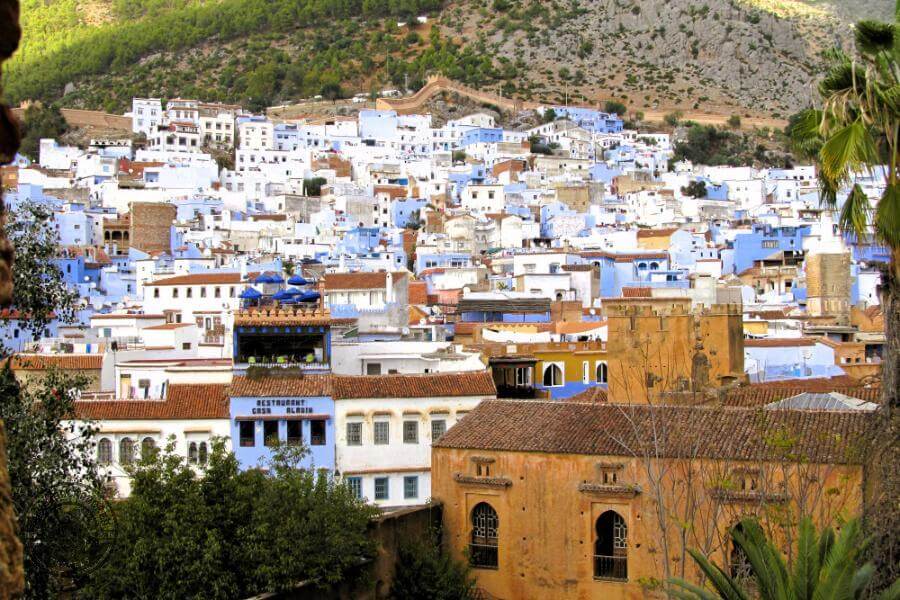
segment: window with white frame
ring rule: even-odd
[[[563,385],[564,375],[562,363],[548,363],[544,365],[543,379],[542,377],[543,387],[558,387]]]
[[[414,420],[405,420],[403,423],[403,443],[408,444],[418,444],[418,421]]]
[[[347,446],[362,446],[362,422],[355,421],[357,422],[348,422],[346,425],[346,430]]]
[[[390,425],[389,421],[384,420],[380,421],[375,421],[373,424],[373,439],[375,445],[385,445],[389,444],[389,433]]]
[[[596,364],[596,383],[608,383],[608,366],[607,362],[603,361],[598,361]]]

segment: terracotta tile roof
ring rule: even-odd
[[[875,420],[871,413],[741,409],[732,408],[603,404],[550,401],[520,401],[498,400],[483,402],[435,443],[434,447],[520,452],[534,452],[635,457],[651,451],[665,458],[716,458],[736,460],[775,460],[785,458],[784,451],[769,442],[775,436],[789,435],[794,440],[789,456],[801,456],[813,463],[836,464],[859,464],[864,460],[866,441]]]
[[[386,272],[354,272],[352,273],[326,273],[323,278],[324,284],[325,291],[346,290],[361,290],[386,289]],[[401,272],[393,273],[396,282],[398,277],[405,277],[407,273]]]
[[[184,419],[229,419],[229,404],[225,384],[173,384],[168,387],[166,400],[80,400],[75,402],[75,418],[83,420],[161,420]]]
[[[737,407],[758,407],[803,393],[822,393],[837,392],[851,397],[870,402],[880,403],[881,397],[881,386],[864,386],[849,376],[842,376],[833,378],[817,378],[802,380],[797,379],[763,383],[739,387],[728,391],[722,401],[723,405]]]
[[[429,374],[364,376],[332,376],[334,399],[391,398],[421,398],[443,396],[496,396],[496,390],[491,373],[487,370],[476,371]]]
[[[661,229],[639,229],[637,232],[637,239],[652,237],[665,237],[670,236],[675,232],[679,231],[679,228],[665,228]]]
[[[292,377],[284,376],[253,379],[243,376],[237,376],[233,378],[229,394],[233,397],[288,397],[331,396],[332,392],[332,377],[328,375],[308,375],[300,377]]]
[[[408,303],[411,305],[424,305],[428,304],[427,293],[427,285],[425,281],[411,280],[408,285]]]
[[[622,287],[622,298],[648,298],[652,297],[652,289],[648,287]]]
[[[53,367],[63,370],[98,370],[102,369],[103,356],[99,354],[15,354],[11,359],[11,369],[27,371],[34,370],[44,370]]]
[[[193,323],[165,323],[158,325],[145,327],[144,330],[172,330],[179,329],[185,327],[190,327],[196,325]]]
[[[107,314],[95,314],[91,316],[91,320],[122,319],[166,319],[164,314],[129,313],[109,313]]]
[[[564,400],[564,401],[569,402],[599,404],[603,404],[608,403],[608,390],[600,386],[592,386],[587,389]]]
[[[802,337],[800,338],[769,338],[755,339],[749,338],[744,340],[744,347],[804,347],[813,346],[817,343],[821,343],[823,339]]]
[[[364,376],[308,375],[301,377],[278,376],[250,379],[245,376],[238,376],[233,379],[230,393],[232,397],[277,397],[330,396],[337,399],[392,398],[421,398],[441,396],[497,396],[491,373],[486,371],[429,374]]]

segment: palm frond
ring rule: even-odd
[[[670,595],[681,600],[720,600],[721,597],[711,590],[704,588],[681,579],[673,579],[671,582],[674,587],[668,591]]]
[[[894,42],[895,28],[893,24],[869,20],[864,20],[856,23],[855,30],[855,39],[857,48],[861,54],[873,55],[877,53],[890,51],[893,47]]]
[[[844,202],[840,213],[839,222],[841,228],[845,231],[854,233],[858,239],[863,239],[867,233],[872,210],[868,198],[862,188],[859,184],[855,184],[850,193]]]
[[[871,164],[875,164],[878,155],[875,142],[869,130],[861,119],[857,119],[847,125],[832,133],[823,145],[819,153],[820,163],[823,174],[836,183],[844,182],[849,176],[851,172],[859,171]]]
[[[815,528],[808,517],[801,520],[799,528],[799,535],[796,561],[794,567],[793,578],[793,588],[795,600],[812,600],[820,572],[820,561]]]
[[[787,597],[790,586],[788,571],[782,556],[767,539],[762,528],[755,519],[745,519],[740,522],[740,527],[732,530],[732,537],[737,545],[743,550],[751,567],[757,582],[759,596],[764,600],[782,600]]]
[[[689,549],[688,551],[703,573],[706,575],[714,589],[718,592],[720,598],[727,600],[749,600],[749,596],[731,576],[723,571],[719,566],[711,562],[699,552],[693,549]]]
[[[878,600],[900,600],[900,579],[898,579],[893,582],[893,584],[879,594]]]
[[[822,111],[814,109],[807,109],[793,116],[786,132],[790,140],[792,149],[797,155],[807,158],[816,157],[821,148],[823,141],[820,129],[823,117]]]
[[[890,247],[895,248],[900,247],[900,184],[889,184],[879,201],[876,210],[874,220],[874,227],[877,236]]]

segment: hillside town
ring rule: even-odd
[[[822,526],[862,509],[867,491],[867,438],[879,407],[886,326],[878,291],[890,248],[840,229],[838,213],[822,206],[817,168],[810,163],[771,168],[693,164],[672,159],[679,133],[630,130],[620,116],[584,106],[541,106],[534,127],[504,127],[492,111],[473,111],[438,124],[432,115],[367,107],[349,115],[274,119],[231,105],[185,99],[134,98],[128,139],[92,139],[84,148],[42,138],[35,161],[22,156],[0,170],[7,212],[44,208],[57,245],[55,264],[79,301],[74,321],[55,318],[35,337],[15,312],[6,312],[1,336],[15,377],[26,388],[53,370],[85,378],[70,423],[95,425],[95,454],[113,499],[130,497],[134,462],[167,444],[201,474],[218,439],[245,470],[261,468],[281,445],[306,447],[302,465],[326,470],[383,514],[411,514],[441,504],[444,541],[453,556],[467,561],[484,598],[637,598],[670,576],[684,576],[684,550],[698,547],[740,571],[749,560],[727,538],[743,515],[786,509],[813,515]],[[886,189],[886,170],[861,170],[839,193],[839,203],[855,184],[875,203]]]

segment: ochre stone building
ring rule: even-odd
[[[800,515],[811,515],[818,526],[861,512],[866,438],[874,415],[868,413],[575,403],[570,401],[485,401],[434,444],[432,456],[432,496],[444,506],[444,540],[454,557],[471,562],[478,586],[490,599],[636,599],[663,595],[660,585],[670,577],[698,578],[686,548],[696,548],[738,575],[747,568],[746,560],[732,544],[727,532],[745,516],[756,514],[774,539],[787,548],[793,528],[781,528],[779,523],[795,523]]]
[[[609,359],[609,397],[613,402],[642,403],[650,401],[684,402],[697,403],[687,396],[694,395],[701,396],[718,387],[744,380],[743,363],[744,359],[742,313],[739,305],[717,305],[701,310],[691,310],[691,299],[651,298],[628,298],[604,301],[604,309],[609,322],[607,352]]]

